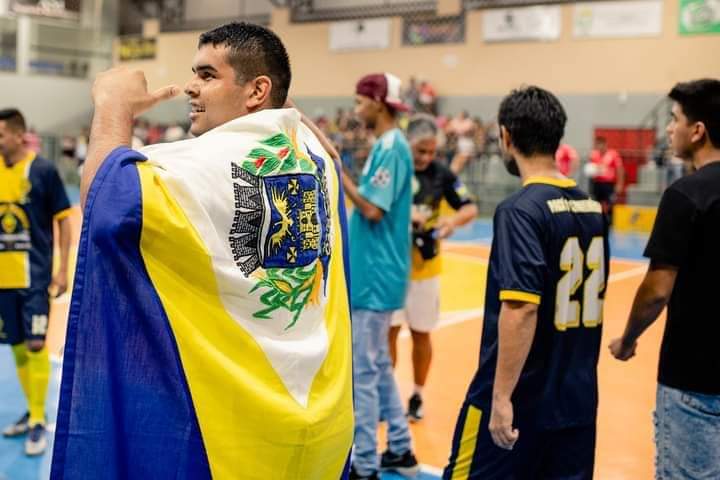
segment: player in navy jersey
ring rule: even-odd
[[[554,156],[564,132],[566,113],[554,94],[537,87],[527,87],[513,92],[503,100],[499,109],[500,145],[508,171],[523,178],[523,188],[499,204],[494,217],[494,233],[489,265],[479,369],[472,381],[458,419],[449,463],[444,472],[445,479],[590,479],[593,475],[597,402],[597,363],[601,338],[602,308],[609,263],[607,227],[600,205],[556,170]]]
[[[50,364],[45,339],[48,330],[49,302],[49,288],[56,297],[66,292],[68,280],[68,255],[70,243],[70,206],[63,184],[56,168],[52,162],[35,154],[25,143],[26,124],[21,112],[15,109],[0,110],[0,343],[11,344],[19,379],[28,404],[28,411],[16,422],[3,430],[3,436],[12,437],[27,434],[24,451],[29,455],[41,455],[47,446],[45,431],[45,404],[50,375]],[[53,227],[56,222],[58,228],[60,261],[56,274],[52,276],[53,256]]]

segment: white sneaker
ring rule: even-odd
[[[25,453],[29,456],[35,456],[42,455],[45,451],[47,447],[47,438],[46,429],[44,424],[37,424],[30,427],[28,436],[25,442]]]
[[[21,418],[14,423],[8,426],[3,430],[2,434],[6,437],[14,437],[18,436],[23,435],[28,432],[29,428],[29,412],[26,412]]]

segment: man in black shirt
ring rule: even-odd
[[[651,262],[648,272],[637,292],[624,335],[611,343],[610,350],[615,357],[624,361],[634,357],[638,338],[657,318],[667,304],[668,315],[660,356],[656,412],[656,479],[720,478],[720,332],[720,316],[716,303],[718,288],[717,274],[720,269],[720,81],[712,78],[677,84],[668,95],[673,100],[672,119],[667,129],[674,155],[692,162],[696,172],[673,183],[663,195],[652,234],[645,251]]]
[[[441,240],[453,234],[455,228],[466,224],[477,217],[477,208],[470,197],[466,187],[450,169],[436,159],[438,129],[432,116],[425,114],[419,114],[410,119],[407,130],[407,138],[412,150],[415,174],[413,179],[412,234],[413,242],[410,281],[404,308],[394,313],[389,334],[390,354],[394,365],[397,357],[396,346],[398,335],[403,324],[408,324],[412,338],[412,355],[414,386],[413,393],[408,402],[408,419],[413,422],[421,420],[424,416],[422,394],[428,376],[432,358],[431,332],[436,328],[440,318],[440,274],[442,269],[439,245]],[[441,216],[441,203],[444,198],[453,210],[453,214]]]

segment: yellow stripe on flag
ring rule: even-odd
[[[151,279],[159,295],[173,331],[199,423],[213,478],[217,480],[242,478],[251,479],[280,478],[334,480],[339,479],[352,442],[353,432],[350,323],[343,269],[343,258],[338,217],[333,215],[333,246],[328,283],[335,292],[328,300],[325,319],[329,341],[328,353],[312,385],[307,408],[302,407],[291,395],[254,338],[233,319],[223,306],[208,250],[197,232],[151,165],[138,164],[143,199],[143,228],[141,240],[141,252]],[[331,205],[337,205],[337,178],[335,177]]]

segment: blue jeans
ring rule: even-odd
[[[657,391],[656,410],[654,414],[655,426],[656,460],[656,480],[681,480],[720,479],[720,395],[707,395],[674,389],[659,383]]]
[[[353,464],[357,473],[364,476],[379,470],[377,450],[377,426],[381,417],[388,422],[388,449],[397,454],[403,454],[411,449],[411,440],[407,421],[393,373],[388,344],[388,333],[392,312],[379,312],[367,310],[353,310],[352,314],[355,426]]]

